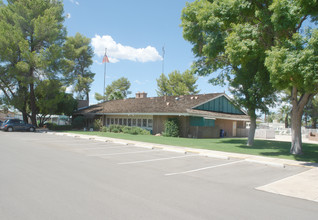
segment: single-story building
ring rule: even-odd
[[[220,137],[221,130],[224,131],[225,136],[230,137],[243,137],[247,136],[246,122],[251,121],[246,112],[234,104],[232,100],[224,93],[216,93],[196,95],[169,96],[155,97],[147,97],[147,93],[142,93],[137,93],[135,98],[131,98],[119,100],[108,101],[79,109],[74,116],[82,115],[86,117],[88,124],[92,124],[95,119],[102,119],[105,126],[116,124],[130,126],[136,126],[150,130],[154,134],[162,133],[164,130],[164,123],[169,118],[178,118],[180,125],[180,136],[184,137],[203,138]]]

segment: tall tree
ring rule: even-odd
[[[79,99],[85,99],[89,101],[89,96],[90,88],[94,78],[95,74],[90,71],[90,67],[93,63],[92,57],[94,55],[92,47],[90,44],[90,39],[78,33],[73,37],[68,37],[64,46],[64,54],[66,59],[64,69],[64,74],[66,78],[66,84],[73,86],[73,91],[77,93]]]
[[[107,101],[114,100],[123,99],[127,97],[127,95],[131,94],[131,91],[130,93],[129,89],[131,85],[130,81],[126,78],[124,77],[122,77],[117,80],[113,81],[111,84],[106,87],[105,96]],[[95,93],[95,99],[99,101],[102,101],[104,98],[104,96],[98,93]]]
[[[316,1],[310,0],[305,2],[300,0],[290,1],[281,0],[275,2],[270,6],[273,13],[272,19],[275,25],[276,38],[276,45],[268,52],[268,56],[266,60],[266,65],[271,74],[271,81],[276,87],[282,90],[289,89],[291,96],[292,111],[291,112],[291,127],[292,139],[290,152],[293,154],[302,154],[302,147],[301,124],[305,106],[314,96],[318,91],[318,42],[318,32],[317,28],[308,30],[302,34],[300,33],[304,21],[312,16],[312,18],[317,20],[318,5]]]
[[[169,74],[168,73],[168,77],[163,74],[161,74],[157,81],[158,90],[157,91],[158,96],[172,96],[185,95],[198,94],[200,90],[196,90],[198,86],[196,84],[198,77],[196,77],[188,70],[181,74],[180,71],[175,70]]]
[[[0,88],[4,95],[4,101],[6,104],[14,106],[17,109],[22,112],[24,121],[27,121],[30,116],[28,110],[28,84],[26,78],[27,72],[18,69],[18,64],[21,60],[19,44],[20,41],[23,41],[23,36],[21,31],[18,31],[18,27],[16,27],[12,19],[14,17],[13,12],[10,11],[6,5],[0,3]]]
[[[1,64],[3,68],[0,75],[6,75],[1,81],[1,88],[8,99],[13,100],[17,98],[21,94],[27,93],[32,124],[36,125],[36,119],[37,109],[35,93],[35,88],[40,78],[55,78],[59,70],[61,57],[61,48],[65,38],[66,32],[63,23],[64,21],[62,0],[8,0],[6,5],[1,6],[0,35],[0,50]],[[18,106],[19,110],[25,111],[26,107],[24,105],[22,108]]]
[[[216,71],[217,75],[210,82],[214,84],[220,84],[224,85],[227,80],[229,85],[237,103],[246,108],[247,112],[251,119],[251,125],[248,137],[247,145],[253,145],[256,126],[257,111],[268,112],[268,105],[272,104],[275,98],[273,86],[269,83],[270,75],[264,65],[266,55],[265,51],[269,49],[273,44],[272,35],[274,28],[270,20],[270,12],[268,5],[273,1],[267,0],[261,2],[257,1],[239,0],[198,0],[192,3],[188,3],[182,12],[182,17],[183,37],[193,44],[193,52],[197,58],[193,65],[193,71],[201,75],[208,75]]]

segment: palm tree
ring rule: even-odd
[[[289,116],[291,111],[291,107],[288,105],[283,105],[279,110],[279,112],[281,116],[285,123],[285,128],[288,128],[289,124]]]

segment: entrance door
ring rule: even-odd
[[[236,137],[237,126],[237,122],[235,120],[233,123],[233,130],[232,131],[233,137]]]

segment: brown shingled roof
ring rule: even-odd
[[[224,94],[225,93],[212,93],[210,94],[194,95],[172,96],[153,97],[147,98],[133,98],[118,100],[109,101],[95,105],[89,107],[78,111],[76,114],[81,114],[116,113],[187,113],[187,109],[191,109],[193,107],[206,102]]]

